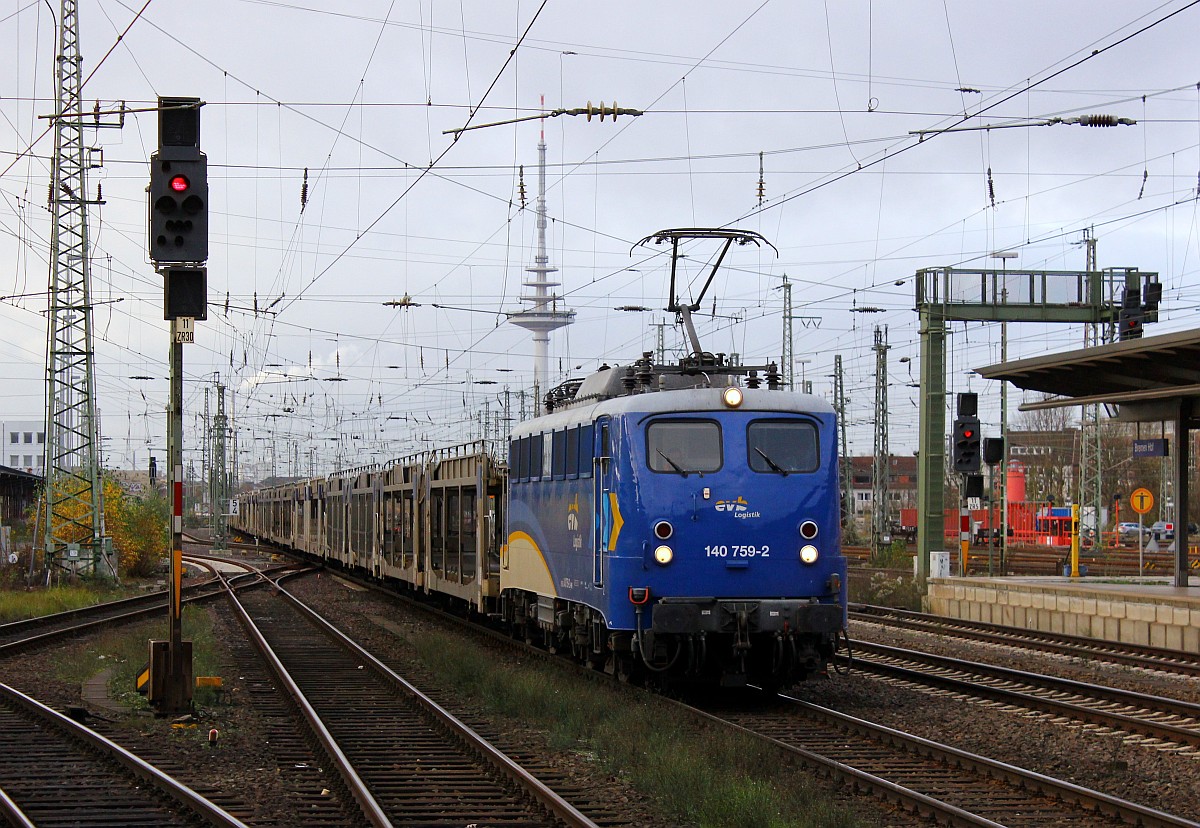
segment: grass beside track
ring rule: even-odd
[[[56,678],[78,686],[106,668],[111,670],[108,684],[110,697],[119,700],[133,709],[150,709],[144,697],[136,692],[136,676],[149,658],[149,639],[166,639],[168,631],[165,616],[162,621],[146,622],[129,629],[101,631],[82,646],[67,648],[57,662]],[[219,675],[218,643],[212,631],[212,618],[207,607],[184,606],[182,617],[182,638],[193,642],[193,676]],[[194,702],[198,705],[212,704],[215,700],[215,691],[196,687]]]
[[[433,633],[411,642],[422,660],[466,697],[485,709],[548,733],[553,746],[586,754],[612,774],[622,777],[646,795],[661,803],[667,816],[708,828],[846,828],[861,824],[848,810],[831,801],[806,771],[774,749],[751,738],[717,728],[701,727],[652,697],[640,702],[628,694],[563,676],[561,672],[530,663],[517,668],[492,663],[486,653],[474,645]]]
[[[126,593],[116,588],[62,585],[47,588],[19,589],[7,589],[0,592],[0,624],[82,608],[123,597]]]

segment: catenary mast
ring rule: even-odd
[[[91,325],[90,256],[87,209],[88,201],[86,171],[90,161],[83,134],[85,128],[113,125],[101,122],[100,106],[85,124],[81,103],[82,71],[77,1],[61,0],[56,69],[56,109],[53,120],[54,150],[49,197],[52,220],[50,247],[49,296],[46,368],[47,373],[44,511],[46,517],[45,550],[48,567],[69,566],[73,571],[115,574],[113,557],[104,554],[104,528],[98,452],[99,440],[94,388],[94,355]]]

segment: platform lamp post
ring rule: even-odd
[[[1009,517],[1009,488],[1007,484],[1008,463],[1006,451],[1000,461],[1001,540],[1000,545],[1000,556],[1002,568],[1007,556]],[[1010,250],[1001,250],[990,253],[990,257],[1002,261],[1002,282],[999,294],[1000,304],[1007,304],[1007,261],[1018,257],[1018,252]],[[1008,382],[1002,382],[1000,392],[1000,440],[1008,441],[1008,415],[1007,411],[1008,395]],[[1001,321],[1001,362],[1007,362],[1007,321]]]
[[[801,374],[800,393],[811,393],[811,386],[806,378],[806,366],[814,361],[810,358],[794,359],[794,364],[801,366],[800,367]]]

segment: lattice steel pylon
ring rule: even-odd
[[[841,506],[840,512],[842,525],[846,526],[853,512],[852,491],[851,485],[852,479],[851,461],[848,448],[847,423],[847,401],[844,388],[844,375],[841,353],[834,356],[834,406],[837,417],[839,448],[839,486]]]
[[[875,419],[872,485],[872,549],[874,554],[879,554],[886,544],[884,538],[889,532],[890,522],[888,492],[888,480],[890,469],[890,452],[889,447],[887,385],[888,381],[887,352],[890,348],[887,342],[887,327],[881,328],[877,326],[874,331],[874,342],[873,349],[876,353],[875,404]]]
[[[1101,447],[1100,406],[1094,403],[1081,406],[1080,484],[1077,502],[1085,508],[1081,514],[1081,527],[1092,529],[1095,533],[1094,538],[1099,541],[1100,533],[1104,528],[1101,518],[1103,511],[1103,463]],[[1086,273],[1093,274],[1098,271],[1096,253],[1096,238],[1089,228],[1084,228],[1083,240],[1086,254]],[[1084,325],[1084,347],[1096,347],[1109,338],[1101,323],[1094,322]]]
[[[90,287],[90,257],[87,210],[90,203],[87,196],[86,171],[90,160],[83,141],[84,129],[118,124],[102,123],[99,106],[84,119],[81,102],[82,60],[79,47],[77,2],[62,0],[56,63],[57,99],[53,120],[54,148],[48,204],[53,217],[51,232],[46,365],[47,369],[44,510],[46,516],[45,549],[48,566],[66,566],[76,571],[115,575],[115,558],[105,554],[103,504],[99,464],[99,438],[96,414]]]
[[[225,549],[228,536],[228,508],[230,496],[230,485],[227,460],[228,456],[228,439],[229,431],[225,405],[226,387],[218,382],[217,387],[216,414],[212,421],[211,428],[208,438],[211,443],[210,456],[209,494],[212,538],[214,549]]]
[[[783,344],[782,367],[788,390],[795,391],[794,375],[795,365],[793,323],[792,287],[785,272],[782,276],[783,308]]]

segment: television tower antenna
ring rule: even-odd
[[[531,332],[534,349],[534,386],[539,396],[547,392],[549,333],[574,322],[575,312],[559,306],[561,298],[549,290],[562,284],[551,277],[558,269],[550,265],[546,242],[547,215],[546,194],[546,148],[543,117],[538,147],[539,158],[538,191],[536,206],[537,224],[537,249],[534,266],[525,269],[532,275],[522,284],[530,291],[521,296],[521,301],[529,304],[528,308],[508,316],[510,322]],[[544,110],[544,95],[541,104]]]

